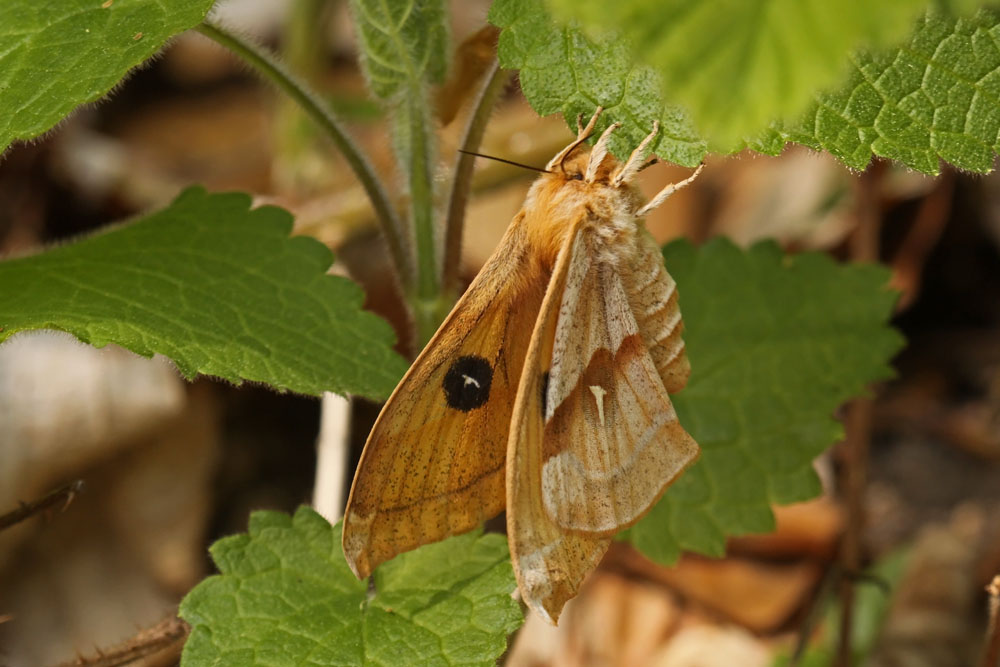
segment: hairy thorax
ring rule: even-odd
[[[564,244],[569,233],[580,226],[592,229],[602,245],[601,260],[616,263],[616,258],[624,256],[620,249],[634,244],[639,222],[635,215],[641,204],[640,197],[633,183],[625,183],[615,186],[611,183],[611,175],[620,165],[610,154],[606,155],[597,169],[594,180],[588,183],[583,177],[590,158],[590,153],[580,151],[558,168],[538,179],[529,191],[525,205],[525,230],[532,245],[540,250],[539,257],[545,268],[551,270],[559,250]]]

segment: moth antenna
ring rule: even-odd
[[[459,153],[485,158],[523,168],[544,173],[552,173],[549,171],[542,168],[518,162],[507,159],[462,149],[457,149]]]
[[[665,187],[648,203],[636,212],[636,217],[640,217],[644,216],[659,206],[676,191],[688,185],[696,179],[704,168],[704,163],[701,163],[693,174],[689,177],[677,183],[670,184]]]
[[[625,163],[611,179],[612,184],[616,187],[622,183],[630,180],[644,167],[640,166],[644,158],[643,155],[646,149],[655,138],[659,131],[659,121],[654,119],[652,132],[644,138],[637,148],[633,151],[628,159]]]
[[[589,183],[593,182],[596,176],[597,170],[607,154],[607,146],[612,132],[621,127],[620,123],[615,122],[608,126],[597,141],[591,153],[585,175],[585,181]]]
[[[558,165],[564,172],[563,163],[567,157],[591,135],[598,119],[604,108],[598,105],[594,114],[586,127],[579,129],[577,138],[553,157],[546,166],[546,171],[551,171]]]

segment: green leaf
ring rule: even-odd
[[[824,254],[812,253],[784,256],[774,243],[761,243],[745,251],[720,238],[698,249],[683,240],[664,249],[668,269],[677,281],[685,324],[685,339],[693,371],[688,386],[673,399],[681,422],[702,447],[701,459],[674,484],[650,513],[627,533],[630,540],[649,557],[661,562],[673,562],[684,548],[711,555],[723,555],[726,536],[773,530],[772,503],[784,504],[813,497],[821,490],[810,462],[843,434],[832,414],[845,400],[863,393],[868,383],[891,376],[888,360],[902,346],[901,336],[887,325],[897,295],[885,287],[890,273],[883,267],[872,265],[838,265]]]
[[[212,5],[214,0],[173,0],[168,3],[157,0],[61,0],[57,2],[39,2],[35,0],[4,0],[0,30],[0,153],[14,140],[33,138],[47,131],[79,105],[99,99],[124,77],[129,70],[147,60],[161,48],[167,39],[201,22]]]
[[[375,594],[369,594],[367,582],[357,580],[346,565],[340,546],[341,524],[332,527],[311,509],[301,507],[293,518],[277,512],[255,512],[250,519],[249,534],[223,538],[210,549],[221,575],[208,578],[193,589],[181,604],[180,615],[193,626],[181,660],[183,666],[264,665],[493,665],[506,648],[507,637],[522,623],[521,611],[511,595],[515,585],[503,536],[469,533],[403,554],[375,571]]]
[[[661,132],[652,148],[659,156],[679,164],[693,166],[703,159],[708,146],[696,133],[691,123],[680,108],[663,103],[658,77],[652,68],[634,65],[628,45],[617,38],[591,39],[574,25],[559,26],[553,21],[541,2],[534,0],[494,0],[488,19],[503,30],[498,43],[498,56],[502,67],[519,69],[521,88],[533,109],[542,116],[560,112],[574,129],[577,115],[583,113],[586,121],[599,104],[605,109],[599,124],[600,130],[614,122],[622,122],[622,129],[611,137],[610,150],[619,157],[625,157],[651,131],[654,120],[660,120]]]
[[[443,0],[405,0],[401,2],[385,2],[381,0],[351,0],[350,4],[361,47],[361,64],[372,91],[379,98],[386,99],[407,93],[415,82],[440,82],[446,73],[448,52],[447,16]]]
[[[845,55],[859,47],[884,45],[904,37],[918,13],[926,7],[926,0],[897,0],[893,2],[806,0],[711,0],[621,0],[611,3],[600,0],[549,0],[562,16],[575,18],[603,33],[612,28],[627,37],[639,59],[657,69],[672,99],[690,110],[699,129],[716,144],[731,146],[742,137],[754,134],[773,119],[797,117],[804,111],[815,91],[835,84],[845,71]]]
[[[918,22],[902,45],[857,51],[850,57],[843,51],[840,82],[821,92],[818,79],[812,87],[812,99],[801,116],[787,116],[784,121],[727,124],[728,128],[745,128],[738,146],[776,156],[789,140],[832,153],[850,167],[862,170],[874,155],[888,158],[925,173],[938,174],[940,158],[960,168],[988,173],[1000,148],[1000,12],[984,9],[969,18],[955,18],[955,13],[968,12],[970,2],[950,2],[953,13],[932,9]],[[616,34],[588,38],[575,23],[557,25],[540,4],[527,0],[495,0],[489,19],[502,28],[499,49],[502,66],[521,69],[522,89],[531,106],[541,115],[562,111],[572,126],[577,113],[590,114],[599,103],[609,108],[600,127],[617,120],[625,125],[612,149],[619,158],[627,154],[646,133],[654,118],[659,118],[665,136],[655,151],[663,158],[690,166],[701,160],[707,146],[681,108],[669,104],[681,101],[674,87],[670,99],[662,97],[657,75],[648,67],[635,64],[627,40]],[[719,112],[741,115],[743,107],[727,98]],[[703,5],[684,3],[693,18],[700,15]],[[698,125],[706,122],[696,107],[691,107]],[[620,5],[601,5],[618,11]],[[758,6],[759,0],[742,7]]]
[[[852,58],[850,75],[846,83],[832,92],[819,94],[803,118],[783,134],[787,139],[828,151],[857,170],[865,167],[873,153],[902,163],[927,174],[938,174],[940,158],[958,167],[984,173],[990,171],[1000,146],[1000,12],[984,9],[971,18],[956,19],[932,10],[919,23],[907,43],[901,48],[859,53]]]
[[[333,257],[325,246],[307,237],[288,238],[293,222],[288,212],[272,206],[249,210],[250,197],[241,193],[209,194],[199,187],[184,191],[168,208],[127,225],[37,255],[0,262],[0,341],[21,330],[45,328],[66,331],[98,348],[112,342],[147,357],[157,353],[169,356],[187,378],[200,372],[233,381],[250,380],[302,393],[348,392],[375,398],[385,397],[406,370],[406,362],[392,351],[395,336],[386,321],[361,309],[363,295],[357,285],[344,278],[326,275]]]

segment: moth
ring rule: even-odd
[[[513,566],[523,601],[552,624],[606,551],[616,533],[638,521],[700,452],[697,444],[681,426],[668,396],[684,387],[689,373],[675,283],[666,271],[660,251],[641,218],[698,175],[668,186],[644,206],[634,184],[645,150],[658,133],[657,125],[623,164],[608,153],[608,140],[619,124],[609,125],[589,153],[583,148],[601,113],[599,108],[585,128],[578,123],[578,137],[551,159],[493,254],[386,403],[366,443],[351,490],[343,526],[343,548],[348,563],[359,579],[401,552],[469,530],[506,509],[507,531]]]

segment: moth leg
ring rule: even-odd
[[[552,171],[557,165],[561,168],[564,161],[569,155],[573,151],[585,142],[587,138],[591,135],[598,119],[603,110],[603,107],[598,106],[586,127],[580,128],[578,123],[578,134],[576,139],[556,154],[546,165],[546,171]]]
[[[578,114],[578,119],[577,123],[578,131],[577,140],[585,140],[591,135],[598,119],[603,111],[603,106],[598,106],[589,122],[585,127],[581,128],[580,121],[582,118],[582,114]]]
[[[584,180],[589,183],[593,183],[596,177],[597,170],[607,154],[607,146],[612,132],[621,127],[621,123],[615,122],[608,126],[599,138],[591,152]]]
[[[644,206],[636,212],[636,217],[642,217],[659,206],[676,191],[688,185],[695,180],[704,168],[703,162],[691,176],[677,183],[670,184],[665,187]]]
[[[653,128],[650,134],[646,136],[624,164],[612,177],[611,182],[613,186],[618,187],[624,182],[630,181],[642,168],[643,154],[650,143],[654,140],[658,133],[660,128],[658,120],[654,120]]]

